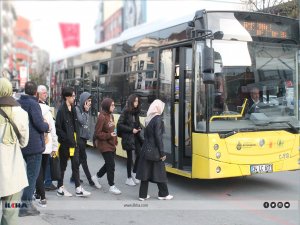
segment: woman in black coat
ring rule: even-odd
[[[122,138],[122,147],[127,153],[127,178],[125,183],[130,186],[135,186],[140,181],[136,179],[136,172],[137,166],[139,159],[139,154],[143,140],[141,136],[141,126],[139,118],[140,110],[140,100],[138,96],[133,94],[128,97],[126,106],[121,115],[118,121],[117,128],[117,132]],[[135,151],[135,160],[134,164],[133,171],[131,172],[133,161],[133,151]]]
[[[164,132],[164,126],[161,115],[163,112],[165,104],[161,100],[156,99],[152,103],[149,108],[147,113],[147,117],[145,121],[145,130],[144,134],[145,138],[143,147],[141,151],[140,158],[137,170],[137,178],[141,180],[141,183],[139,193],[139,200],[143,201],[151,197],[147,194],[149,181],[157,184],[159,190],[158,195],[158,200],[169,200],[173,198],[173,196],[169,194],[167,184],[167,178],[164,161],[167,158],[163,149],[163,143],[162,136]],[[148,148],[158,151],[160,158],[158,161],[154,161],[146,159],[144,149],[146,150],[146,145],[148,150]]]

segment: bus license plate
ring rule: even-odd
[[[263,164],[261,165],[251,165],[250,168],[251,174],[264,173],[269,173],[273,172],[273,166],[270,164]]]

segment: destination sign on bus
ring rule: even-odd
[[[250,21],[243,21],[242,25],[243,25],[245,29],[249,32],[251,36],[262,37],[274,38],[285,39],[289,39],[291,38],[291,34],[290,27],[282,24],[268,23],[264,22]]]

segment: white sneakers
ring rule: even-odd
[[[136,184],[133,180],[133,178],[127,178],[125,184],[131,186],[135,186]]]
[[[76,195],[78,197],[85,197],[91,195],[91,193],[87,191],[86,191],[80,186],[75,189]]]
[[[146,200],[150,198],[150,194],[149,196],[148,194],[146,198],[140,198],[139,196],[139,200],[142,201]]]
[[[100,184],[98,179],[100,179],[96,176],[98,175],[95,175],[91,177],[92,181],[95,183],[95,187],[99,189],[101,189],[102,186]]]
[[[169,200],[173,199],[173,196],[171,195],[167,195],[169,196],[162,197],[158,197],[159,200]]]
[[[132,173],[132,180],[133,180],[135,184],[139,184],[140,182],[140,180],[136,179],[136,173]]]
[[[110,192],[117,195],[121,194],[121,191],[114,185],[112,186],[110,186],[109,191]]]
[[[72,194],[67,191],[64,187],[65,186],[61,186],[57,191],[57,196],[62,197],[72,197]],[[78,197],[85,197],[91,195],[91,193],[87,191],[86,191],[80,186],[75,189],[76,195]]]
[[[102,186],[101,186],[99,182],[99,177],[98,179],[97,175],[95,175],[91,177],[91,180],[95,183],[95,187],[99,189],[101,189]],[[117,187],[113,185],[114,186],[110,186],[109,191],[110,192],[117,195],[121,194],[121,192]]]
[[[65,186],[62,186],[58,188],[57,192],[57,196],[62,197],[72,197],[72,194],[67,191],[64,187]]]
[[[126,179],[126,180],[125,184],[131,186],[137,186],[135,185],[140,183],[141,182],[137,179],[136,178],[136,173],[132,173],[132,175],[131,173],[132,177]]]

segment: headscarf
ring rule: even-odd
[[[13,91],[11,82],[6,78],[2,77],[1,79],[0,77],[0,107],[1,107],[3,111],[5,111],[8,116],[10,117],[11,115],[11,106],[20,106],[20,104],[12,97]],[[7,107],[8,106],[10,107]]]
[[[12,85],[10,81],[6,78],[1,77],[3,78],[0,78],[0,106],[2,110],[6,113],[9,118],[12,118],[12,106],[18,106],[19,104],[12,96],[13,92]],[[11,144],[16,142],[16,140],[12,126],[8,122],[8,126],[4,131],[2,142],[2,143],[7,144]],[[1,122],[6,120],[5,118],[1,116],[0,119],[0,124],[4,124]]]
[[[103,99],[103,100],[101,104],[101,107],[102,111],[103,111],[109,114],[111,113],[110,111],[110,107],[113,101],[111,98],[107,98]]]
[[[157,99],[153,101],[150,106],[147,112],[147,118],[145,120],[145,125],[146,127],[155,116],[160,115],[163,113],[165,105],[165,103],[158,99]]]

